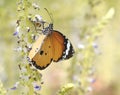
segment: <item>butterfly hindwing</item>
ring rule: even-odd
[[[33,65],[37,68],[41,70],[46,68],[51,62],[53,58],[53,47],[51,42],[51,38],[46,36],[42,44],[40,49],[32,59]]]
[[[30,59],[31,60],[39,50],[42,44],[42,43],[46,36],[41,34],[39,37],[33,44],[28,56]]]

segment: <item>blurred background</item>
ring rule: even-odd
[[[93,90],[93,95],[120,95],[120,90],[119,92],[120,86],[120,37],[120,9],[119,4],[120,6],[120,1],[118,0],[41,0],[40,3],[40,7],[41,9],[46,8],[53,14],[54,24],[54,29],[61,31],[64,34],[70,39],[73,44],[74,48],[77,49],[78,47],[78,43],[80,43],[80,33],[84,30],[80,28],[84,26],[86,26],[84,25],[91,27],[95,25],[97,21],[101,20],[109,10],[111,8],[115,9],[114,10],[114,15],[110,21],[108,23],[102,30],[97,43],[99,47],[101,54],[96,57],[95,62],[96,73],[95,71],[96,77],[97,80],[93,86],[96,90]],[[13,51],[17,46],[16,40],[13,34],[15,32],[17,16],[17,4],[18,0],[0,0],[0,80],[2,81],[5,88],[10,88],[18,79],[19,74],[19,70],[17,62],[19,59],[18,52]],[[43,72],[42,70],[44,83],[42,87],[42,91],[43,95],[50,95],[46,93],[53,93],[57,91],[61,84],[63,84],[67,82],[66,77],[67,79],[67,73],[69,73],[69,70],[65,71],[65,69],[69,67],[70,63],[69,65],[64,64],[61,62],[56,64],[52,64],[44,71]],[[90,17],[89,14],[94,14],[94,16]],[[91,5],[90,2],[94,2]],[[88,13],[88,16],[84,15]]]

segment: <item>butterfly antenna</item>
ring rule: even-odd
[[[48,8],[44,8],[50,17],[52,24],[53,22],[53,15],[46,9]]]

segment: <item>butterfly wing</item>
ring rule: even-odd
[[[46,35],[45,39],[44,39],[42,44],[39,50],[34,56],[32,59],[32,62],[35,67],[41,70],[46,68],[51,62],[53,57],[53,49],[51,43],[52,45],[51,40],[51,38],[47,36]]]
[[[29,52],[29,56],[32,61],[34,66],[39,69],[42,70],[46,68],[51,62],[53,60],[55,62],[57,62],[63,59],[68,59],[72,57],[74,53],[73,47],[70,41],[61,33],[55,30],[53,30],[52,29],[51,34],[47,35],[40,46],[40,41],[42,41],[38,39],[36,42],[36,44],[34,44],[32,49],[30,53]],[[35,45],[38,45],[39,46],[38,50],[34,55],[35,50],[33,49],[38,46]]]
[[[31,50],[30,51],[28,56],[30,59],[31,60],[39,50],[43,41],[44,40],[46,36],[42,34],[41,34],[38,39],[37,39],[33,45]]]
[[[53,50],[54,54],[53,57],[53,61],[57,62],[58,60],[59,62],[59,58],[61,58],[63,50],[65,49],[65,46],[62,44],[64,44],[64,40],[63,36],[59,33],[53,30],[52,33],[51,37],[52,39]]]
[[[74,53],[74,50],[72,45],[70,41],[61,33],[55,30],[53,30],[51,37],[52,35],[52,42],[54,47],[54,51],[53,60],[54,62],[58,62],[60,60],[64,59],[68,59],[72,57]]]

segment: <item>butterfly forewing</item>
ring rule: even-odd
[[[53,35],[52,33],[53,38],[52,36],[53,42],[52,41],[54,48],[54,52],[53,61],[57,62],[58,61],[64,59],[68,59],[73,56],[74,52],[73,47],[70,41],[61,33],[57,31],[53,30]]]
[[[51,37],[52,39],[52,43],[54,50],[53,61],[57,62],[58,61],[59,61],[62,55],[64,48],[65,50],[64,41],[64,37],[58,32],[53,30],[52,33]]]
[[[68,59],[72,57],[75,52],[71,43],[69,40],[70,39],[68,39],[64,36],[65,37],[64,44],[65,48],[63,52],[63,54],[61,58],[62,59]]]

